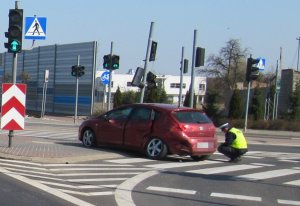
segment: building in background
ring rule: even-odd
[[[157,75],[156,80],[162,82],[163,87],[166,92],[169,101],[174,104],[177,104],[179,100],[180,76],[170,75]],[[131,70],[126,74],[118,74],[113,71],[112,77],[111,90],[112,96],[116,91],[119,86],[121,92],[132,91],[138,92],[139,88],[131,85],[132,80],[134,76],[134,72]],[[195,93],[196,97],[197,105],[200,105],[204,103],[204,98],[206,91],[206,77],[196,76],[195,79]],[[103,101],[102,97],[104,97],[104,102],[106,102],[106,95],[105,95],[108,91],[108,85],[104,85],[101,80],[101,77],[104,71],[96,71],[96,88],[97,94],[96,101],[101,102]],[[182,97],[182,102],[184,101],[186,93],[189,90],[191,78],[190,76],[183,76]]]

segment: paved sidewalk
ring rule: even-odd
[[[38,162],[57,163],[70,163],[95,160],[100,159],[119,157],[118,151],[111,152],[107,149],[99,148],[87,148],[83,147],[81,142],[75,138],[74,140],[66,139],[54,139],[48,138],[24,136],[18,135],[18,131],[14,131],[14,135],[11,142],[11,147],[8,146],[9,142],[8,131],[1,131],[0,138],[0,158]],[[25,128],[35,127],[39,126],[43,132],[43,124],[48,126],[55,125],[72,129],[77,136],[78,125],[82,122],[84,118],[80,118],[74,123],[73,117],[47,117],[43,118],[44,119],[27,117],[25,121]]]

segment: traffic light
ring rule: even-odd
[[[196,52],[195,63],[195,67],[205,66],[204,65],[205,53],[205,49],[200,47],[197,47]]]
[[[144,86],[141,81],[143,77],[144,73],[144,69],[140,67],[138,67],[135,72],[134,76],[131,83],[132,86],[136,86],[141,88],[144,87]]]
[[[246,77],[246,81],[249,82],[252,80],[256,80],[258,78],[259,74],[259,69],[257,65],[258,64],[260,60],[258,59],[254,59],[250,57],[250,58],[247,59],[247,64]]]
[[[23,18],[23,9],[10,9],[9,12],[9,25],[8,32],[5,32],[5,37],[8,38],[8,42],[4,44],[5,48],[7,48],[9,53],[20,53],[22,49],[22,38]]]
[[[156,80],[156,75],[149,71],[147,74],[146,80],[147,82],[147,87],[148,89],[155,88],[156,88],[156,83],[155,78]]]
[[[80,77],[84,75],[85,74],[84,69],[85,71],[85,67],[81,65],[78,65],[77,68],[77,76]]]
[[[149,61],[155,61],[156,53],[157,46],[157,42],[153,41],[152,40],[150,54]]]
[[[76,77],[77,75],[77,65],[73,65],[71,68],[71,75]]]
[[[183,73],[187,73],[188,71],[188,59],[184,59],[184,62]]]
[[[84,75],[85,74],[84,69],[85,71],[85,67],[81,65],[73,65],[71,68],[71,75],[76,77],[80,77]]]
[[[111,67],[111,56],[109,53],[108,55],[104,55],[103,58],[103,68],[106,69],[110,69]]]
[[[117,55],[113,55],[112,58],[112,68],[110,69],[114,69],[112,70],[117,69],[119,68],[119,61],[120,57]]]

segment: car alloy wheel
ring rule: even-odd
[[[148,143],[146,149],[146,153],[149,158],[154,159],[159,159],[164,158],[167,154],[167,147],[165,143],[160,139],[156,138],[152,138]]]
[[[85,147],[90,147],[94,146],[95,140],[95,136],[92,130],[88,129],[86,129],[83,134],[82,142]]]

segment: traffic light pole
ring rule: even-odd
[[[112,73],[112,68],[110,68],[109,73],[109,80],[108,91],[107,106],[107,110],[109,111],[111,107],[111,89]],[[112,57],[113,54],[113,42],[111,42],[111,49],[110,53]]]
[[[246,108],[245,119],[244,128],[244,132],[246,132],[247,127],[248,113],[249,102],[250,92],[251,81],[248,81],[247,97]]]
[[[17,65],[17,53],[13,53],[13,60],[12,75],[12,83],[15,84],[16,82]],[[10,148],[12,144],[12,139],[14,135],[14,130],[9,130],[9,134],[8,135],[9,139],[8,146]],[[15,1],[15,9],[19,9],[19,1]]]
[[[144,69],[143,82],[143,86],[141,90],[140,103],[143,103],[145,90],[146,86],[146,82],[147,68],[147,64],[149,59],[150,53],[151,41],[152,37],[152,33],[154,25],[154,22],[151,22],[150,30],[149,35],[147,48],[145,61],[144,62]]]
[[[78,72],[77,70],[76,81],[76,91],[75,104],[75,108],[74,121],[74,125],[76,122],[77,118],[78,102],[78,89],[79,81]],[[81,65],[80,64],[79,61],[80,63],[80,55],[78,55],[77,58],[77,66]],[[78,70],[78,67],[77,68]]]
[[[182,47],[182,51],[181,62],[180,77],[180,85],[179,96],[178,103],[178,107],[181,107],[182,105],[182,92],[183,78],[184,62],[184,47]]]
[[[195,71],[194,73],[195,63],[196,48],[197,36],[197,30],[194,30],[194,35],[193,50],[192,65],[191,72],[191,76],[190,93],[190,107],[193,108],[194,96],[194,87]]]

